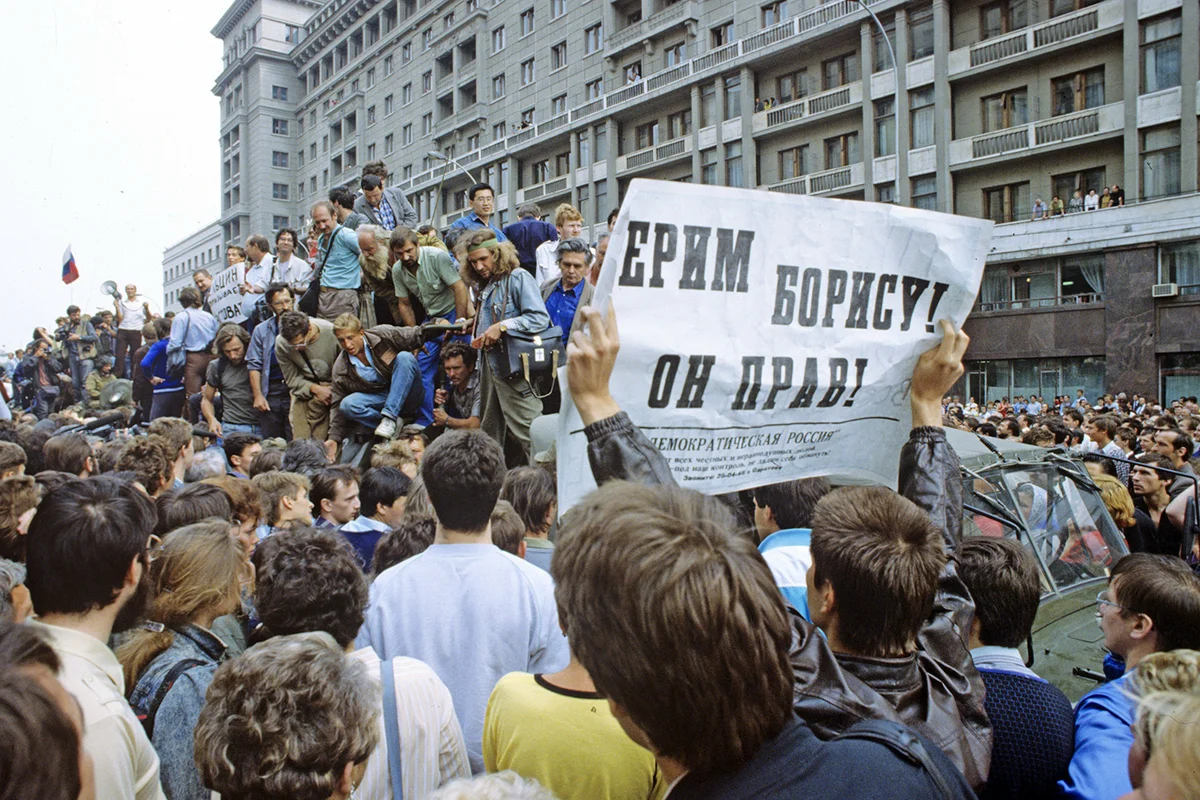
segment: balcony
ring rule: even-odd
[[[848,166],[810,174],[772,184],[766,187],[770,191],[792,194],[827,195],[837,195],[863,188],[864,180],[863,164],[859,162]]]
[[[689,135],[617,157],[617,173],[622,174],[676,161],[685,156],[690,156],[692,137]]]
[[[516,204],[541,200],[548,197],[553,197],[569,191],[572,186],[569,175],[564,175],[547,181],[517,190],[516,195]]]
[[[861,81],[860,81],[787,103],[753,114],[753,130],[755,134],[778,131],[794,127],[811,119],[828,117],[842,111],[860,109],[863,95]]]
[[[987,163],[999,158],[1082,141],[1092,141],[1123,133],[1124,125],[1124,102],[1118,102],[1091,109],[1051,118],[951,142],[949,152],[949,162],[952,168]]]
[[[997,37],[952,51],[949,55],[949,75],[952,79],[968,73],[994,68],[1031,55],[1052,51],[1079,41],[1092,40],[1097,32],[1105,33],[1121,31],[1123,23],[1123,0],[1106,0],[1099,4]]]
[[[607,38],[604,49],[606,57],[612,57],[634,46],[640,42],[654,37],[675,27],[684,25],[687,21],[699,21],[699,10],[697,0],[684,0],[668,7],[654,14],[647,19],[632,24],[614,33]]]

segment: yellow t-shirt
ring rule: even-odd
[[[512,770],[527,778],[536,779],[562,800],[658,800],[664,796],[666,785],[651,753],[631,740],[609,710],[608,701],[595,694],[575,692],[549,685],[540,675],[509,673],[498,681],[488,701],[483,732],[483,756],[487,772]]]

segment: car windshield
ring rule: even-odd
[[[1079,465],[1072,462],[999,464],[964,478],[964,502],[975,510],[965,510],[965,534],[970,535],[1017,537],[1032,550],[1042,566],[1043,590],[1047,593],[1065,590],[1077,584],[1106,576],[1114,562],[1128,552],[1123,536],[1113,522],[1099,493]]]

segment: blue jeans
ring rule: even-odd
[[[417,355],[417,362],[420,368],[421,378],[424,385],[425,396],[417,418],[417,423],[426,426],[432,425],[433,421],[432,414],[436,375],[440,365],[440,353],[443,343],[441,338],[427,342]],[[444,318],[453,323],[457,319],[456,310],[452,309]],[[458,339],[464,337],[452,337],[452,339]],[[436,318],[430,316],[431,321]]]
[[[376,393],[355,392],[341,399],[340,410],[344,415],[354,421],[373,428],[378,425],[384,414],[398,421],[405,415],[412,417],[419,415],[425,395],[417,360],[411,353],[404,352],[397,355],[394,361],[389,391]]]
[[[87,376],[94,370],[94,359],[85,359],[69,358],[69,365],[76,402],[83,402],[86,398],[86,393],[85,384]]]
[[[234,432],[247,433],[261,437],[261,425],[256,425],[233,423],[226,423],[222,422],[221,425],[223,433],[236,433]]]

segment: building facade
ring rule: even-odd
[[[164,312],[177,312],[183,310],[178,300],[180,290],[188,286],[194,286],[192,275],[197,269],[205,269],[214,272],[225,266],[222,225],[218,222],[213,222],[163,251],[163,278],[164,294],[162,306]]]
[[[240,0],[212,31],[226,42],[226,66],[213,90],[222,98],[223,232],[226,242],[304,222],[311,204],[341,184],[356,186],[363,163],[382,158],[424,221],[443,227],[469,210],[464,190],[479,177],[496,187],[499,222],[512,221],[517,205],[533,200],[549,213],[558,202],[573,202],[597,231],[633,177],[645,177],[886,202],[994,219],[1007,249],[994,251],[972,326],[972,388],[982,395],[1022,393],[1030,368],[1049,386],[1053,366],[1064,389],[1101,387],[1156,394],[1189,384],[1200,350],[1192,301],[1198,300],[1197,95],[1200,90],[1200,0],[865,0],[888,31],[886,40],[858,1],[607,0]],[[1051,253],[1028,221],[1035,202],[1114,185],[1123,186],[1129,208],[1106,211],[1108,223],[1067,217],[1041,222],[1071,240]],[[1174,224],[1133,243],[1124,228],[1169,206]],[[1123,303],[1146,294],[1136,314],[1108,312],[1106,300],[1119,285]],[[1077,308],[1106,314],[1104,326],[1080,329]],[[1148,295],[1157,284],[1175,284],[1178,295],[1156,299]],[[1029,332],[1051,324],[1061,326],[1053,343]],[[1142,344],[1115,349],[1107,335]]]

